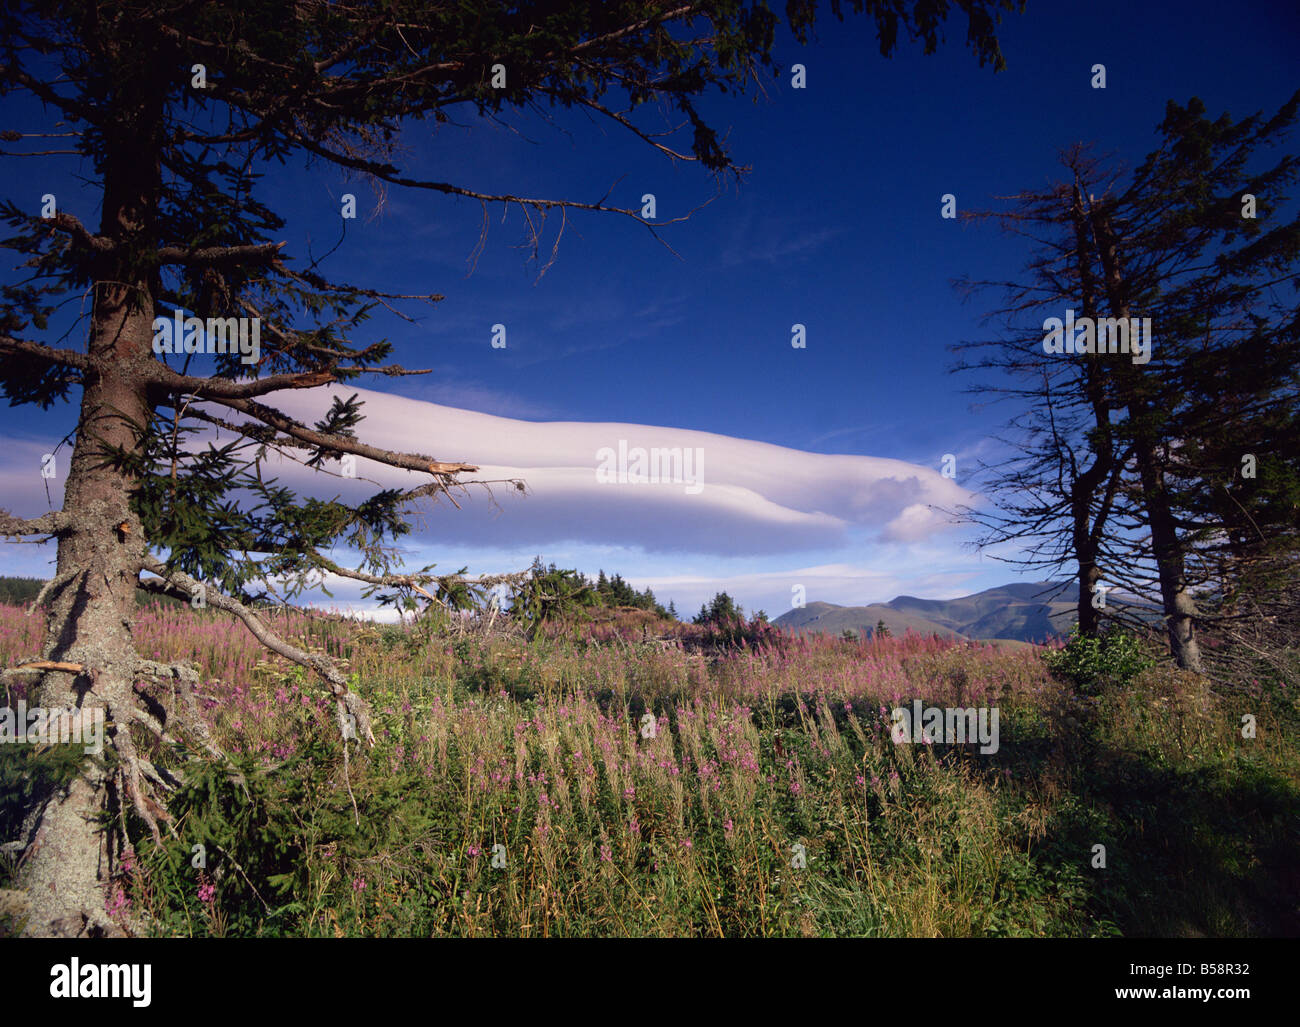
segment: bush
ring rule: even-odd
[[[1044,659],[1050,671],[1059,678],[1070,683],[1081,693],[1095,695],[1108,687],[1122,687],[1127,685],[1139,674],[1153,665],[1154,661],[1144,651],[1139,638],[1130,632],[1112,631],[1098,637],[1081,637],[1075,624],[1068,642],[1062,649],[1045,651]]]

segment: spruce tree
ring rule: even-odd
[[[0,388],[12,403],[80,403],[62,509],[30,519],[0,514],[0,536],[59,541],[56,574],[43,595],[49,621],[40,661],[8,672],[28,675],[41,706],[97,706],[108,713],[108,756],[33,810],[22,874],[34,934],[118,934],[125,928],[104,913],[104,890],[123,839],[119,827],[100,832],[100,817],[160,840],[169,827],[165,800],[185,768],[158,764],[135,739],[147,736],[219,759],[189,708],[146,709],[133,686],[140,680],[188,689],[193,669],[152,662],[136,651],[131,625],[138,588],[203,604],[241,621],[268,649],[313,671],[334,700],[341,733],[372,742],[368,708],[336,663],[272,632],[255,601],[287,581],[289,599],[328,573],[353,579],[400,600],[451,595],[460,587],[427,567],[405,572],[397,563],[397,544],[410,530],[407,510],[473,481],[469,456],[392,451],[363,441],[361,403],[337,397],[312,424],[289,417],[270,402],[277,393],[409,372],[390,362],[390,343],[365,333],[373,309],[438,301],[337,279],[288,249],[261,175],[279,161],[300,157],[429,199],[458,197],[532,216],[602,212],[654,230],[638,207],[496,191],[430,178],[398,164],[400,131],[416,123],[444,124],[463,111],[501,119],[515,112],[575,107],[646,142],[657,153],[721,176],[741,172],[699,102],[716,91],[745,91],[761,72],[774,70],[775,14],[764,4],[727,0],[668,6],[640,2],[447,4],[413,0],[345,4],[272,0],[254,4],[36,0],[0,9],[0,93],[22,91],[45,105],[51,134],[65,133],[100,190],[97,225],[64,197],[45,210],[26,190],[0,211],[16,232],[5,244],[26,258],[33,277],[5,287],[0,324]],[[363,501],[301,499],[262,472],[272,453],[336,474],[355,460],[407,471],[418,478],[410,487],[382,489]],[[154,321],[182,317],[258,319],[262,347],[251,365],[242,353],[217,355],[201,374],[180,356],[156,353]],[[942,5],[854,0],[832,6],[870,14],[887,56],[901,32],[935,50],[947,9]],[[963,0],[968,42],[982,63],[1002,64],[993,31],[995,11],[1014,7],[1005,0]],[[91,297],[85,347],[61,345],[47,320],[68,292]],[[688,128],[684,145],[659,136],[640,114],[657,103],[676,109]],[[811,33],[815,5],[799,2],[786,6],[788,24],[801,43]],[[343,566],[330,556],[336,542],[362,554],[359,566]],[[227,443],[192,446],[217,428]]]

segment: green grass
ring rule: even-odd
[[[1038,649],[952,646],[913,638],[852,643],[816,638],[757,652],[676,652],[618,641],[482,642],[311,618],[289,619],[283,628],[300,641],[347,660],[355,687],[373,704],[378,744],[365,754],[354,747],[346,779],[340,742],[321,689],[298,669],[264,657],[209,618],[153,609],[136,629],[152,658],[196,660],[206,683],[200,691],[215,737],[245,772],[242,784],[209,763],[186,763],[187,785],[169,804],[178,836],[159,851],[138,833],[132,868],[119,881],[129,908],[161,934],[369,936],[1250,936],[1298,934],[1300,788],[1294,689],[1268,682],[1240,691],[1157,666],[1083,690],[1051,677]],[[996,706],[1000,712],[1000,750],[987,756],[971,745],[894,745],[885,711],[919,697],[929,705]],[[3,661],[32,652],[27,629],[0,613]],[[0,753],[0,780],[17,779],[39,758],[25,746]],[[1257,718],[1256,738],[1242,738],[1242,714]],[[646,712],[657,718],[654,738],[641,736]],[[3,826],[13,838],[14,811],[3,805]],[[1106,867],[1093,866],[1097,845],[1105,846]]]

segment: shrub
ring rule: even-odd
[[[1059,678],[1070,683],[1079,691],[1085,694],[1096,695],[1106,688],[1126,686],[1139,674],[1153,665],[1154,661],[1145,653],[1138,637],[1130,632],[1112,631],[1098,637],[1081,636],[1076,624],[1065,647],[1044,652],[1044,659],[1050,671]]]

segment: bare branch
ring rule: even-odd
[[[69,516],[61,511],[54,511],[33,519],[24,519],[15,517],[4,511],[0,511],[0,536],[57,535],[69,526]]]
[[[171,246],[162,247],[156,251],[157,258],[164,263],[192,266],[230,264],[246,264],[260,262],[271,262],[278,259],[280,251],[287,242],[273,243],[205,247],[197,249]]]
[[[258,615],[237,600],[210,589],[180,570],[169,570],[156,557],[146,556],[140,567],[158,576],[158,580],[145,578],[139,581],[140,588],[159,594],[174,594],[178,590],[188,596],[202,595],[209,605],[237,616],[263,646],[300,665],[317,673],[327,684],[339,706],[341,716],[344,710],[354,716],[358,735],[373,747],[374,741],[367,705],[363,699],[349,689],[346,678],[332,662],[323,656],[307,652],[282,639],[266,625]]]
[[[314,388],[338,381],[330,371],[323,371],[279,374],[244,382],[237,382],[224,379],[183,375],[160,363],[153,370],[153,382],[171,392],[183,392],[200,398],[217,397],[237,399],[254,397],[286,389],[303,389]]]
[[[49,363],[69,367],[83,371],[95,370],[96,363],[92,358],[84,354],[68,350],[56,349],[25,340],[16,339],[6,335],[0,335],[0,354],[20,355],[43,360]]]
[[[278,411],[255,402],[225,397],[213,397],[212,401],[250,416],[292,437],[323,449],[355,454],[398,468],[446,476],[477,471],[479,466],[452,462],[441,462],[425,455],[400,453],[365,444],[349,437],[317,431],[295,421]]]

